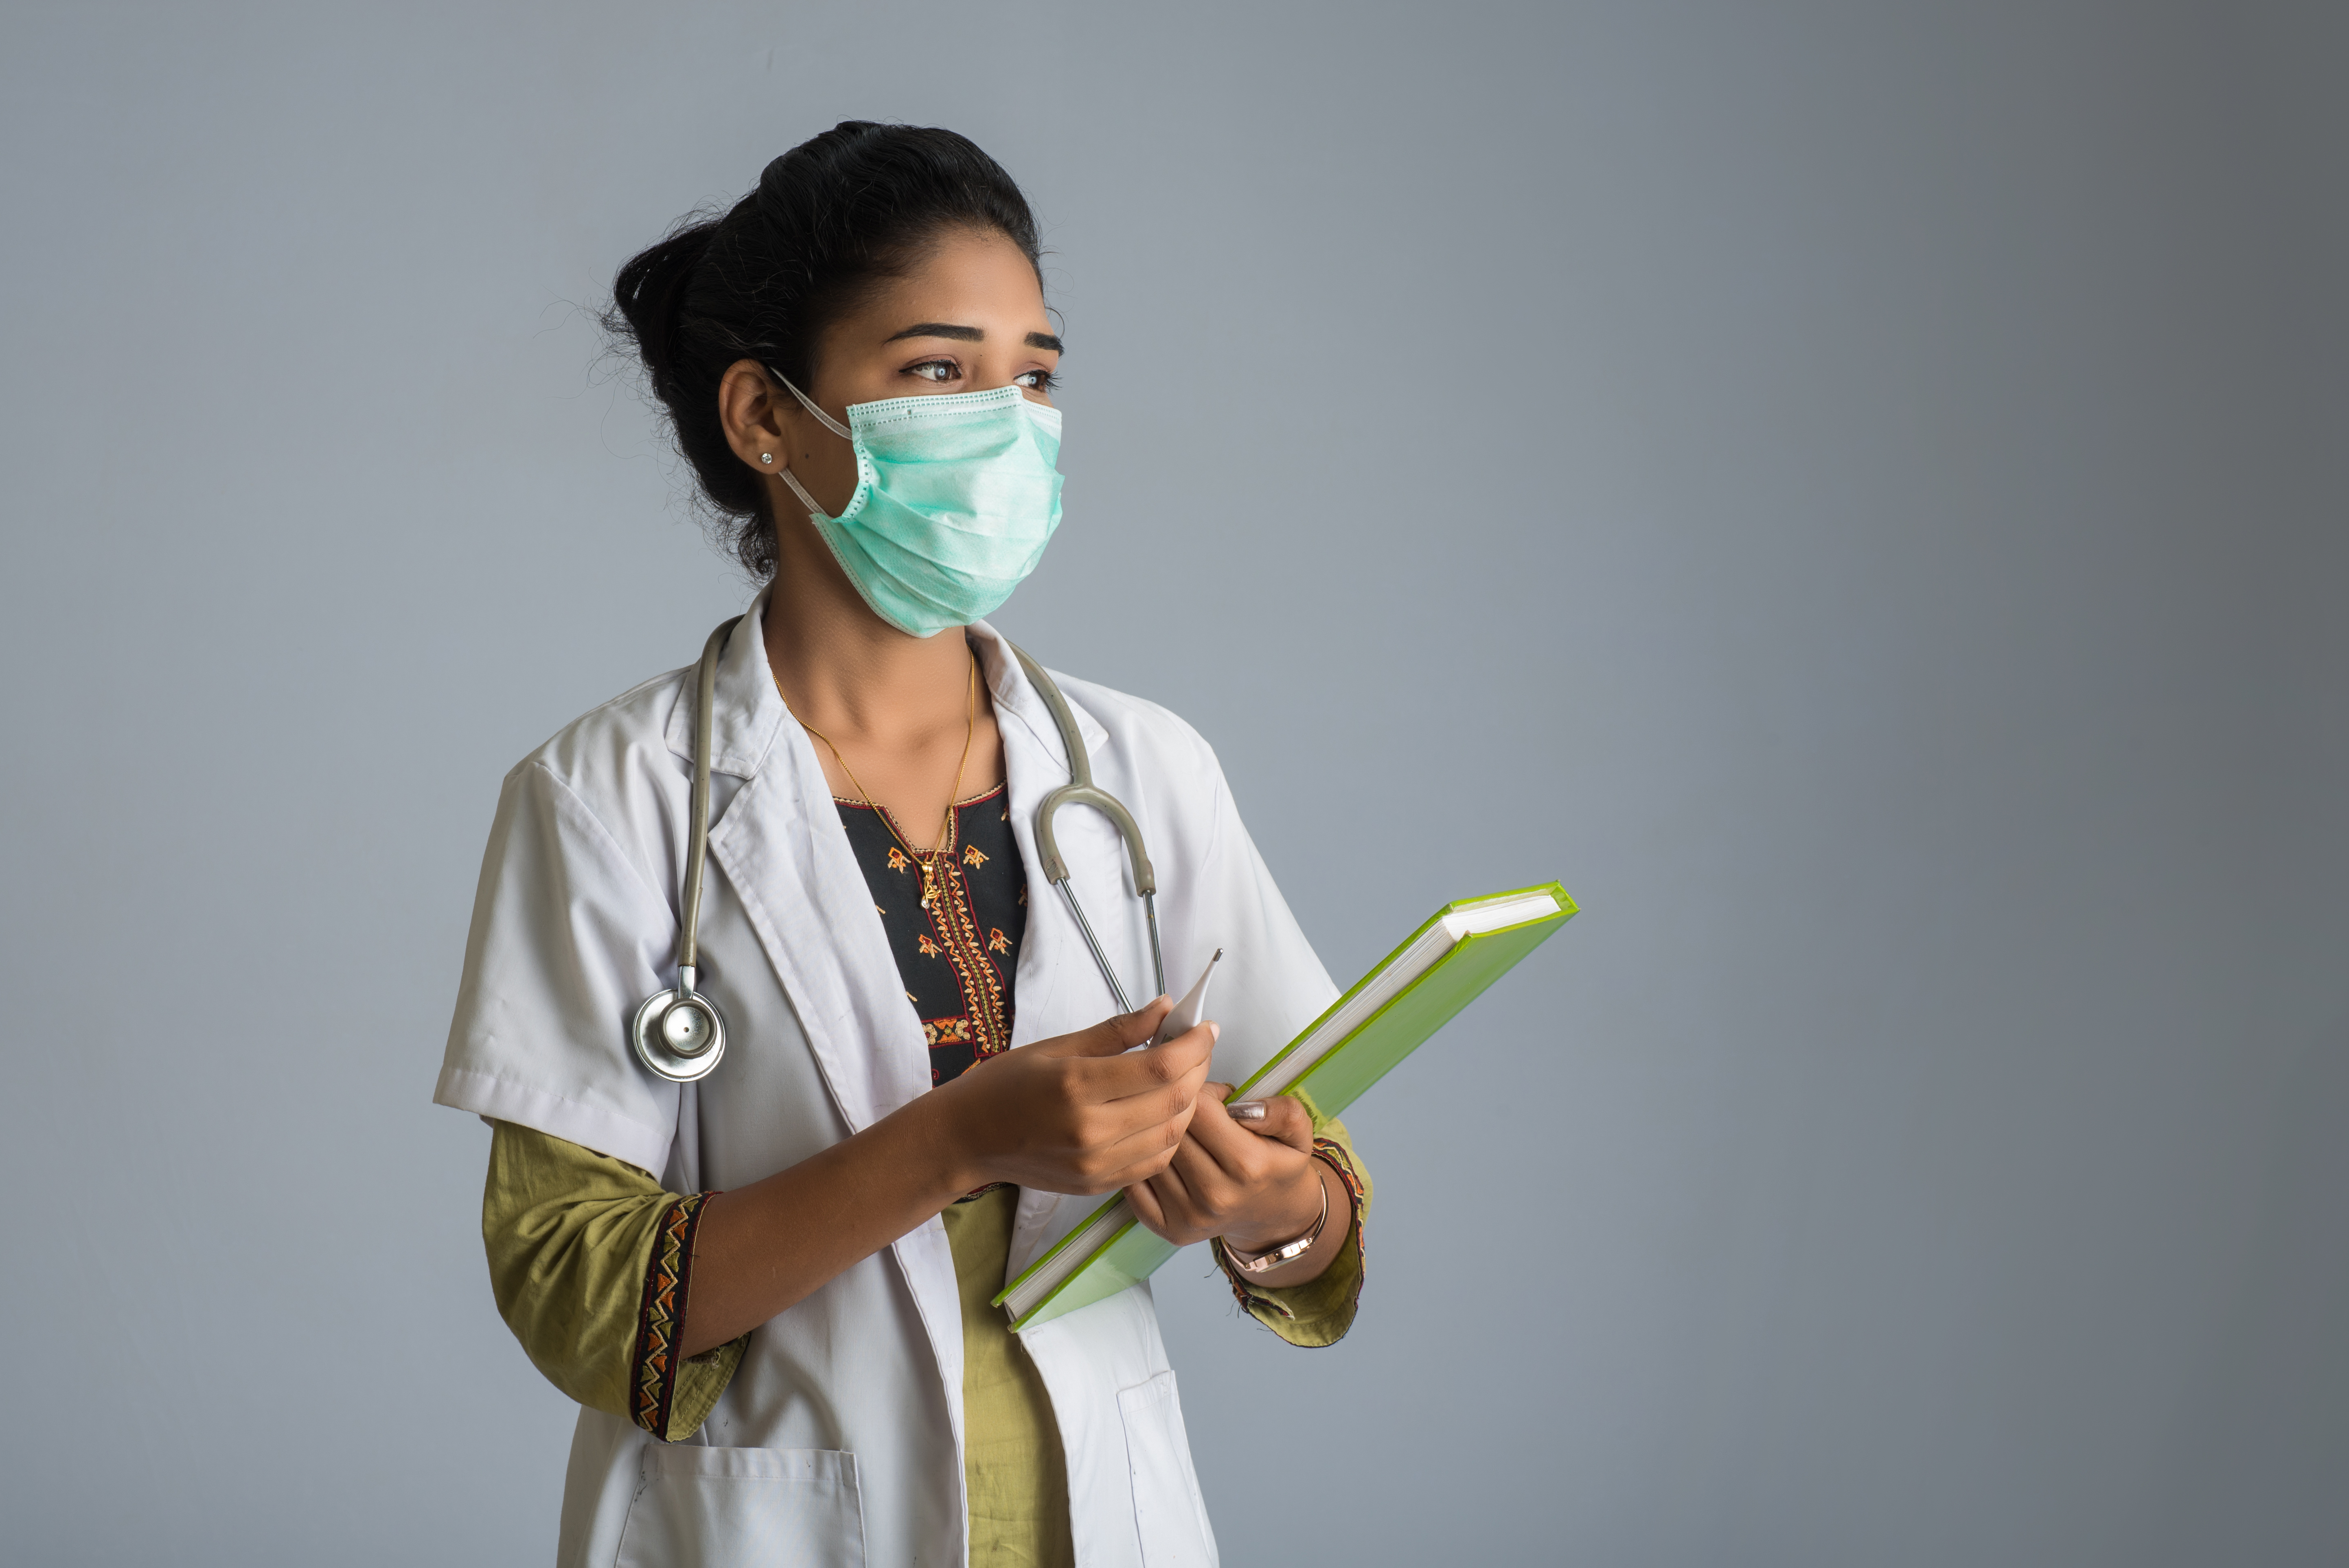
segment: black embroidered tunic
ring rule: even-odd
[[[835,798],[835,804],[884,924],[901,977],[927,1037],[934,1086],[949,1081],[978,1060],[1009,1050],[1012,1029],[1014,977],[1028,911],[1024,867],[1008,818],[1008,788],[1001,786],[956,805],[944,845],[909,855],[878,806]],[[923,862],[936,858],[936,897],[925,908]]]

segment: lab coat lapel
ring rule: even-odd
[[[1015,981],[1015,1047],[1097,1023],[1112,1006],[1091,955],[1056,890],[1042,877],[1034,839],[1035,813],[1044,796],[1070,779],[1068,761],[1058,726],[1000,634],[982,620],[969,629],[993,697],[1002,743],[1011,826],[1026,869],[1029,917]],[[1014,1223],[1005,1283],[1028,1268],[1055,1233],[1056,1220],[1065,1224],[1090,1212],[1099,1201],[1023,1188]],[[1098,751],[1108,735],[1096,720],[1071,703],[1089,754]]]
[[[1033,835],[1037,809],[1045,795],[1069,779],[1069,771],[1061,738],[1048,711],[1002,638],[982,621],[970,629],[993,699],[1002,747],[1009,820],[1025,869],[1028,902],[1027,933],[1014,980],[1014,1045],[1023,1045],[1065,1031],[1059,1026],[1067,978],[1065,943],[1076,934],[1057,892],[1043,878]],[[1089,725],[1100,739],[1106,734],[1080,710],[1080,731]]]
[[[840,826],[821,768],[802,728],[790,721],[766,660],[761,626],[764,595],[736,630],[720,662],[713,716],[713,767],[746,777],[710,834],[710,857],[726,876],[788,996],[849,1132],[861,1130],[928,1088],[926,1044],[910,1007],[867,887]],[[690,756],[692,685],[688,680],[670,726],[671,747]]]
[[[767,735],[748,778],[710,834],[710,853],[736,896],[792,1006],[849,1134],[854,1135],[930,1088],[926,1039],[910,1005],[864,874],[856,864],[821,768],[803,728],[790,720],[767,662],[761,629],[764,596],[735,633],[719,669],[712,757],[730,761],[733,737],[763,727]],[[932,1348],[944,1388],[959,1391],[964,1368],[960,1311],[953,1261],[942,1222],[934,1218],[892,1244]],[[789,1048],[781,1043],[745,1040],[737,1049]],[[960,1441],[961,1401],[949,1398],[950,1414]]]

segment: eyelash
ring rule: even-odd
[[[959,377],[962,368],[952,359],[940,358],[917,363],[907,367],[907,373],[936,382],[948,381]],[[1055,373],[1048,369],[1039,368],[1022,373],[1014,382],[1048,394],[1058,384]],[[933,369],[942,369],[947,373],[938,377],[924,374]]]

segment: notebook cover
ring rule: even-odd
[[[1489,903],[1546,891],[1557,900],[1560,913],[1462,939],[1422,975],[1323,1056],[1288,1092],[1302,1092],[1325,1117],[1335,1117],[1570,918],[1578,909],[1559,883],[1553,882],[1448,903],[1419,927],[1234,1092],[1232,1099],[1244,1099],[1329,1017],[1444,916]],[[1063,1284],[1011,1325],[1015,1330],[1032,1326],[1112,1295],[1149,1276],[1179,1249],[1129,1217]],[[993,1299],[999,1305],[1018,1284],[1043,1269],[1071,1244],[1086,1227],[1081,1223]],[[1123,1202],[1120,1193],[1102,1206]]]

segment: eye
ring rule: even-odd
[[[1040,368],[1021,373],[1014,378],[1015,383],[1030,389],[1049,394],[1057,386],[1057,377],[1053,371]]]
[[[906,373],[935,383],[944,383],[959,379],[960,368],[952,359],[937,359],[919,363],[907,367]]]

